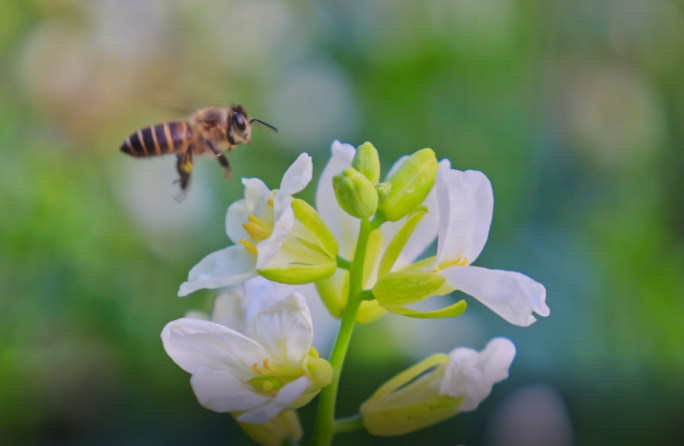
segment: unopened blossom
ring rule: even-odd
[[[192,375],[191,385],[201,405],[217,412],[239,413],[237,421],[251,423],[266,423],[285,410],[295,409],[307,403],[332,379],[332,368],[312,347],[313,333],[311,317],[304,298],[297,292],[283,298],[278,295],[274,286],[261,278],[245,283],[243,301],[239,302],[240,292],[225,295],[213,312],[212,319],[221,323],[187,317],[168,323],[161,335],[166,352],[179,366]]]

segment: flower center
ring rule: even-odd
[[[468,264],[468,259],[459,255],[458,255],[456,259],[451,261],[444,262],[435,268],[432,272],[436,273],[443,269],[444,269],[455,266],[467,266]]]
[[[249,252],[254,255],[258,255],[258,252],[256,244],[267,239],[267,238],[271,236],[273,229],[272,225],[265,220],[253,214],[248,216],[248,222],[243,223],[243,227],[251,239],[251,240],[240,239],[239,241],[245,248]],[[273,199],[269,199],[267,202],[272,209],[274,203]]]
[[[279,389],[283,387],[284,385],[297,379],[305,374],[303,370],[297,370],[292,368],[269,363],[269,358],[263,360],[261,367],[259,363],[254,363],[251,368],[259,375],[248,382],[261,394],[265,396],[276,396]]]

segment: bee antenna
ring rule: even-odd
[[[250,120],[250,124],[251,123],[255,121],[268,127],[272,129],[277,132],[278,132],[278,129],[272,125],[269,124],[259,119],[253,118]]]

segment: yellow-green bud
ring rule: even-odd
[[[376,184],[378,182],[380,175],[380,163],[377,149],[369,142],[367,142],[358,147],[358,148],[352,162],[352,167],[365,176],[372,184]]]
[[[376,185],[376,190],[378,194],[378,199],[380,204],[385,202],[389,195],[392,189],[392,187],[391,183],[385,182],[377,184]]]
[[[290,437],[296,441],[301,440],[303,432],[296,410],[283,411],[270,421],[260,424],[255,424],[240,422],[238,423],[245,433],[253,440],[260,445],[265,446],[280,446],[285,443],[286,439]],[[239,416],[240,412],[231,413],[235,417]]]
[[[439,274],[427,272],[396,272],[389,273],[380,278],[373,288],[372,293],[381,306],[388,307],[402,306],[420,301],[434,295],[445,284],[445,278]]]
[[[370,180],[353,168],[348,168],[339,175],[333,176],[333,185],[337,199],[342,209],[352,216],[359,218],[369,217],[374,214],[378,206],[378,194]]]
[[[439,164],[434,153],[431,149],[421,149],[406,159],[396,172],[391,175],[387,180],[392,187],[388,197],[379,207],[388,221],[397,221],[413,210],[423,202],[434,185]]]

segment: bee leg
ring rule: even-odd
[[[232,178],[232,174],[229,161],[223,153],[215,147],[215,146],[212,142],[207,140],[206,143],[209,148],[215,155],[219,163],[224,169],[225,172],[224,177],[227,178]]]
[[[187,190],[189,183],[193,166],[192,163],[192,151],[188,149],[185,153],[177,155],[177,171],[180,175],[179,179],[174,181],[174,183],[180,183],[181,192],[176,196],[176,200],[180,202],[184,199],[187,194]]]

